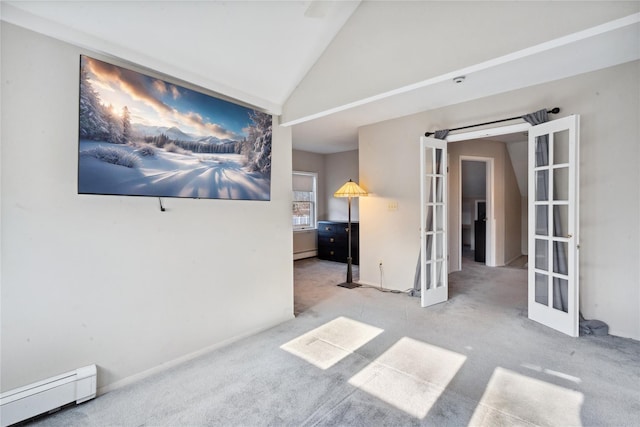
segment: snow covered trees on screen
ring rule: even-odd
[[[112,106],[107,107],[102,104],[98,93],[93,87],[83,64],[80,71],[79,133],[80,139],[86,139],[120,144],[128,142],[131,132],[130,115],[127,107],[123,107],[123,116],[121,119],[113,110]]]
[[[122,138],[124,143],[130,142],[131,136],[131,128],[130,113],[127,107],[128,106],[124,106],[122,110]]]
[[[122,125],[121,121],[117,116],[114,111],[113,106],[109,106],[108,108],[103,108],[105,117],[108,124],[108,133],[106,139],[109,142],[115,144],[119,144],[123,143],[122,132]]]
[[[248,145],[242,148],[249,149],[242,152],[247,155],[248,166],[251,171],[257,171],[266,175],[270,175],[271,167],[272,125],[272,118],[269,114],[257,111],[250,112],[250,118],[253,124],[249,127],[247,141],[244,143]]]
[[[103,110],[98,93],[93,88],[88,78],[88,74],[83,66],[80,72],[80,97],[79,108],[80,112],[79,119],[79,132],[80,138],[96,140],[106,139],[108,132],[108,123],[104,117]]]

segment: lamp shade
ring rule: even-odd
[[[367,196],[368,194],[367,192],[350,179],[348,182],[347,182],[334,193],[334,197],[356,197]]]

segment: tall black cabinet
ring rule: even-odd
[[[475,261],[484,263],[486,259],[486,220],[476,220],[474,224],[475,231],[474,235],[475,241]]]

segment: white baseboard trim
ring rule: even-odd
[[[264,326],[233,337],[214,344],[197,351],[185,355],[169,361],[155,367],[151,368],[101,387],[97,391],[97,396],[99,396],[139,381],[153,375],[160,373],[201,356],[212,351],[223,347],[255,334],[265,331],[282,323],[295,318],[293,314],[277,321],[272,322]]]
[[[317,256],[317,250],[307,250],[309,251],[304,251],[296,253],[293,254],[293,259],[296,260],[313,257]]]

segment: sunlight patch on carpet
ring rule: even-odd
[[[344,317],[339,317],[284,344],[280,348],[322,369],[328,369],[383,332],[382,329]]]
[[[473,414],[470,425],[487,426],[521,424],[525,422],[537,425],[562,426],[578,426],[582,425],[580,414],[584,398],[582,393],[498,367],[494,370],[482,398]]]
[[[409,338],[405,336],[369,365],[350,379],[350,384],[403,411],[417,418],[424,418],[466,360],[466,356],[442,348]]]

